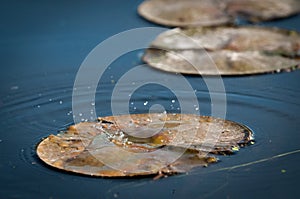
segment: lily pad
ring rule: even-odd
[[[300,2],[297,0],[288,0],[284,1],[280,0],[266,0],[262,1],[258,0],[146,0],[138,8],[138,13],[149,21],[168,26],[178,26],[182,27],[201,26],[214,26],[224,24],[233,23],[236,19],[241,17],[250,22],[256,22],[269,20],[291,16],[300,12]]]
[[[255,22],[266,21],[281,18],[287,17],[298,13],[300,12],[300,1],[298,0],[262,0],[264,1],[256,0],[229,0],[227,6],[227,13],[232,16],[238,16],[242,17],[251,22]]]
[[[152,47],[161,49],[172,50],[205,49],[209,51],[223,50],[221,49],[236,51],[262,51],[292,57],[300,56],[300,34],[295,31],[291,31],[282,29],[251,26],[243,26],[239,27],[222,27],[200,28],[189,28],[185,29],[181,28],[177,28],[166,31],[160,34],[151,44]]]
[[[150,49],[146,50],[143,60],[151,66],[155,68],[170,72],[189,74],[214,75],[242,75],[264,73],[285,70],[290,70],[298,67],[300,63],[300,36],[298,32],[274,28],[268,28],[243,26],[239,27],[183,28],[177,28],[163,32],[150,44]]]
[[[57,135],[51,135],[40,142],[37,148],[37,153],[41,160],[47,164],[56,168],[77,173],[94,176],[111,177],[118,177],[159,174],[164,175],[168,175],[186,172],[195,167],[206,166],[211,163],[217,162],[217,158],[208,154],[226,154],[236,152],[238,148],[246,145],[253,140],[253,135],[250,129],[243,125],[230,121],[210,117],[184,114],[145,114],[114,116],[99,118],[98,122],[85,122],[70,126],[66,131]],[[153,135],[149,137],[145,137],[146,134]]]
[[[149,0],[142,3],[138,8],[138,13],[145,18],[150,21],[156,23],[168,26],[209,26],[225,24],[232,22],[232,18],[228,15],[225,12],[226,5],[219,0],[186,0],[182,1],[172,0]]]
[[[154,68],[169,72],[188,74],[205,75],[243,75],[264,73],[284,70],[288,71],[298,67],[300,63],[300,61],[276,55],[267,54],[257,51],[249,51],[239,52],[224,50],[209,52],[200,49],[196,50],[173,50],[169,51],[157,49],[147,49],[143,57],[143,61],[144,61]]]

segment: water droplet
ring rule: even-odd
[[[137,57],[141,59],[143,57],[144,53],[142,52],[138,52],[137,55]]]
[[[93,102],[90,104],[93,106],[95,106],[95,103]]]
[[[39,93],[38,96],[41,97],[42,95],[42,93]]]
[[[173,103],[175,103],[175,100],[170,101]]]
[[[40,108],[40,105],[37,105],[37,108]]]
[[[80,118],[83,114],[81,113],[79,113]]]
[[[134,105],[134,102],[129,103],[132,105]]]
[[[144,104],[145,107],[148,103],[148,101],[145,101]]]
[[[196,107],[195,110],[198,111],[199,109],[199,107]]]
[[[135,110],[138,108],[134,107],[132,108]]]
[[[50,102],[53,100],[50,98],[49,101]]]
[[[9,89],[14,90],[18,90],[20,88],[17,86],[13,86]]]
[[[59,104],[62,104],[63,102],[64,101],[59,101]]]

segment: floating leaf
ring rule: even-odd
[[[269,72],[285,70],[289,70],[294,67],[299,65],[300,61],[287,58],[277,55],[271,55],[262,53],[258,51],[252,51],[238,52],[223,50],[212,52],[207,52],[204,50],[176,50],[168,51],[156,49],[148,49],[142,59],[151,66],[158,69],[169,72],[188,74],[207,75],[240,75],[264,73]]]
[[[222,27],[200,28],[189,28],[187,29],[177,28],[166,31],[160,34],[151,44],[151,47],[169,50],[179,50],[202,49],[204,48],[209,51],[213,51],[225,49],[235,51],[262,51],[292,57],[300,56],[300,36],[298,32],[274,28],[270,28],[247,26],[243,26],[239,27]]]
[[[139,6],[138,10],[139,14],[150,21],[160,24],[168,26],[208,26],[226,24],[232,21],[231,17],[225,13],[225,4],[217,0],[186,0],[182,1],[174,0],[150,0],[144,2]]]
[[[154,48],[146,51],[143,60],[151,66],[165,71],[188,74],[215,75],[238,75],[262,73],[285,70],[291,70],[298,67],[300,63],[299,59],[300,53],[300,36],[298,32],[283,30],[275,28],[250,27],[245,26],[243,27],[224,27],[202,28],[192,28],[184,29],[178,28],[166,31],[162,33],[151,43],[150,48]]]
[[[168,26],[178,26],[182,27],[201,26],[214,26],[223,24],[234,23],[235,19],[242,17],[246,20],[252,22],[256,22],[269,20],[286,17],[296,14],[300,12],[300,4],[299,0],[266,0],[262,1],[258,0],[180,0],[146,0],[138,7],[138,13],[149,21]]]
[[[237,147],[242,147],[249,143],[253,139],[251,131],[245,126],[229,121],[210,117],[182,114],[139,114],[137,115],[130,115],[114,116],[99,118],[99,122],[85,122],[70,126],[68,130],[63,133],[56,135],[51,135],[42,141],[37,148],[37,155],[48,165],[64,170],[87,175],[109,177],[115,177],[145,175],[157,174],[168,175],[179,173],[186,172],[195,167],[204,166],[217,161],[218,159],[206,153],[221,154],[225,154],[235,152]],[[151,135],[149,138],[144,135]]]
[[[287,17],[296,14],[300,12],[300,1],[298,0],[262,0],[264,1],[256,0],[229,0],[228,2],[227,9],[227,13],[233,16],[238,16],[242,17],[251,22],[255,22],[272,20],[274,19]]]

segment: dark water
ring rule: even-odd
[[[299,184],[300,172],[300,154],[296,151],[300,149],[300,87],[300,71],[286,73],[239,77],[227,77],[223,79],[227,95],[227,118],[247,125],[255,131],[256,144],[241,150],[235,155],[220,158],[221,162],[204,169],[197,169],[188,174],[170,177],[155,181],[150,178],[126,179],[110,179],[94,178],[66,173],[47,167],[39,161],[35,153],[36,144],[44,137],[57,132],[73,122],[72,107],[72,90],[77,71],[87,55],[98,43],[115,34],[133,28],[151,26],[156,26],[138,17],[136,7],[141,1],[120,1],[83,2],[75,1],[52,2],[26,1],[0,3],[1,82],[0,87],[0,177],[0,198],[187,198],[297,198],[300,193]],[[111,115],[110,98],[116,81],[128,70],[141,63],[139,59],[141,51],[134,51],[114,62],[101,80],[101,86],[97,89],[96,104],[97,115]],[[150,84],[142,87],[132,94],[129,108],[132,113],[148,112],[151,103],[161,104],[170,112],[178,112],[178,104],[172,105],[171,100],[177,98],[171,91],[161,86]],[[201,114],[207,115],[211,113],[210,97],[205,84],[199,77],[186,76],[195,91],[199,101]],[[300,15],[291,18],[263,24],[269,26],[276,26],[300,31]],[[125,92],[130,89],[134,82],[143,81],[145,73],[121,86]],[[150,72],[159,76],[162,72],[146,68]],[[175,75],[163,73],[167,79]],[[121,102],[125,99],[116,99]],[[149,104],[143,105],[148,100]]]

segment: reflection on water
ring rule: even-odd
[[[52,21],[44,15],[42,19],[48,19],[50,24],[45,31],[32,29],[37,25],[41,27],[44,21],[40,19],[35,19],[43,5],[28,6],[27,9],[16,8],[21,18],[27,16],[24,23],[31,28],[32,34],[28,32],[18,33],[17,28],[7,23],[3,24],[15,34],[2,33],[1,42],[7,46],[6,53],[0,55],[4,62],[1,74],[0,97],[0,146],[1,152],[0,159],[1,181],[0,198],[56,198],[75,197],[98,198],[151,198],[155,197],[166,198],[211,198],[240,198],[271,197],[275,198],[292,197],[299,193],[297,180],[300,176],[299,164],[300,156],[298,152],[275,158],[271,157],[300,149],[299,119],[300,105],[299,72],[238,77],[227,77],[223,79],[227,93],[227,119],[246,124],[255,132],[256,144],[241,150],[236,155],[220,157],[220,163],[204,168],[196,169],[186,175],[174,176],[155,181],[150,178],[124,179],[109,179],[95,178],[66,173],[48,167],[37,158],[35,151],[36,144],[44,137],[63,129],[73,122],[72,105],[72,96],[73,84],[78,67],[87,53],[105,37],[132,27],[118,24],[109,26],[108,19],[71,19],[68,15],[75,16],[80,11],[89,17],[91,12],[99,18],[103,15],[96,9],[81,5],[67,12],[58,9],[57,14],[61,19]],[[139,58],[141,52],[132,52],[113,64],[102,79],[97,90],[95,104],[97,115],[111,115],[110,98],[115,84],[122,75],[131,68],[140,63]],[[146,85],[132,94],[128,106],[130,113],[146,113],[153,104],[161,104],[167,112],[180,112],[180,105],[176,97],[169,89],[156,85]],[[194,109],[204,115],[211,115],[211,100],[205,84],[201,78],[193,76],[186,76],[198,98],[199,106]],[[137,1],[131,5],[124,5],[120,14],[129,17],[138,26],[153,25],[129,13],[135,12],[134,7],[141,1]],[[266,25],[277,25],[281,27],[300,30],[299,23],[300,16],[278,22],[271,22]],[[130,91],[135,82],[143,82],[143,75],[121,86],[124,92]],[[237,165],[259,161],[264,160],[256,163],[229,169]],[[147,67],[148,70],[160,76],[161,72]],[[183,96],[189,94],[184,90],[177,91]],[[32,16],[24,13],[28,9],[32,9]],[[96,25],[104,22],[106,30]],[[19,21],[20,32],[28,27],[22,27]],[[94,25],[89,29],[87,21]],[[107,1],[104,6],[112,6]],[[12,17],[7,11],[2,13]],[[174,74],[163,73],[168,77]],[[91,34],[91,29],[98,34]],[[86,85],[87,93],[90,85]],[[117,99],[120,103],[125,99]]]

